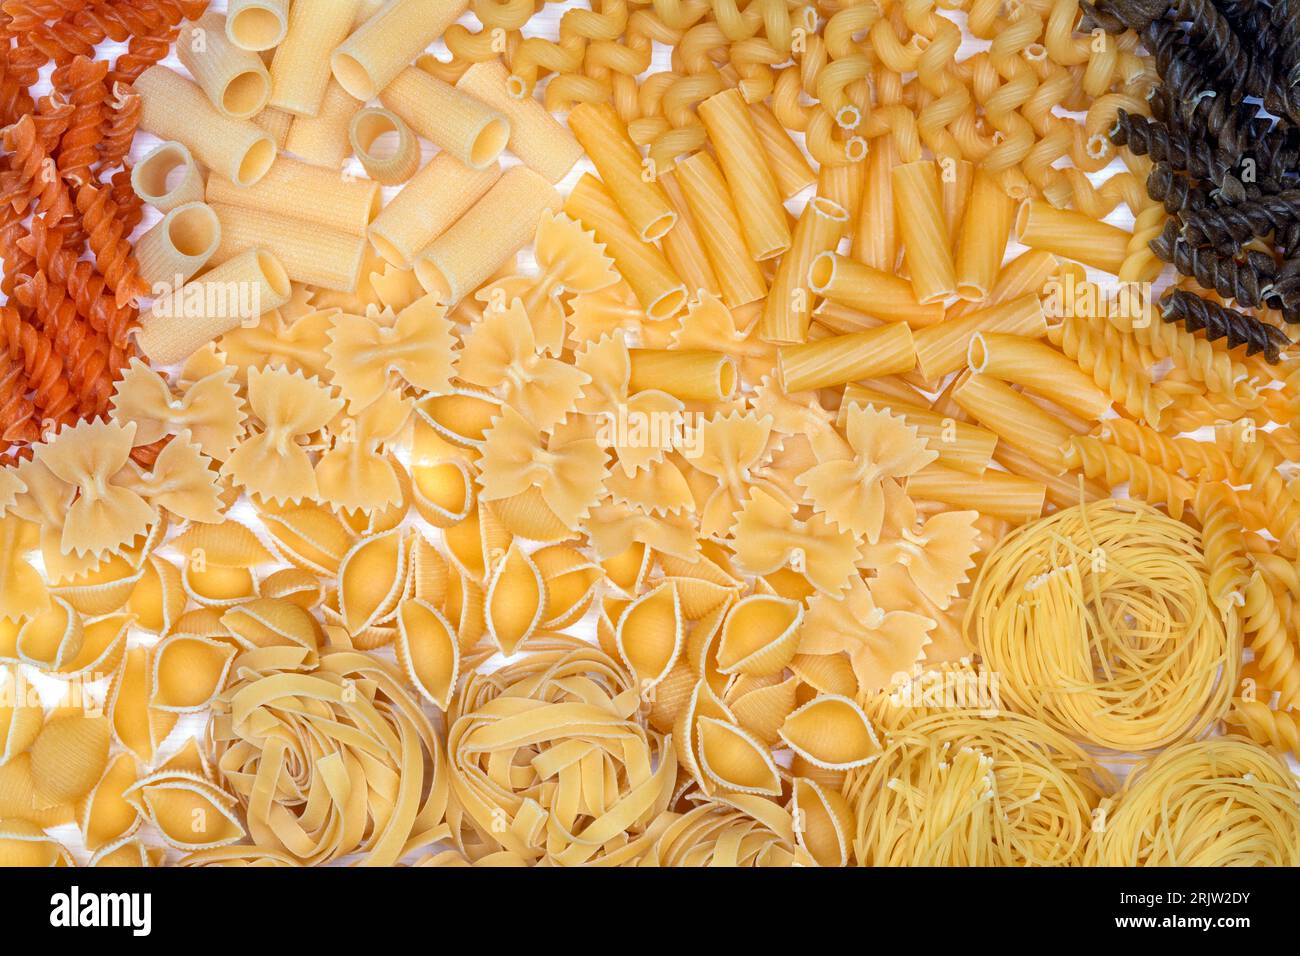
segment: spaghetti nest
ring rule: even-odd
[[[1152,750],[1199,734],[1226,712],[1241,655],[1240,629],[1235,616],[1218,613],[1208,595],[1208,568],[1195,530],[1141,502],[1106,499],[1064,510],[1025,526],[1003,540],[982,567],[965,620],[966,631],[976,644],[986,668],[999,675],[1001,696],[1009,707],[1038,717],[1048,725],[1087,745],[1127,752]]]
[[[852,774],[845,791],[856,807],[855,855],[860,866],[1080,866],[1087,848],[1095,809],[1114,786],[1112,776],[1075,743],[1035,719],[1008,712],[993,719],[971,709],[906,712],[888,734],[888,744],[878,761]]]
[[[1288,768],[1276,757],[1249,740],[1238,737],[1223,737],[1175,745],[1134,770],[1108,813],[1100,818],[1087,858],[1088,865],[1125,866],[1295,866],[1300,863],[1300,790]]]

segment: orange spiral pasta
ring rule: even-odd
[[[118,217],[116,204],[112,200],[108,189],[87,184],[77,191],[76,203],[88,232],[90,246],[95,255],[96,265],[115,294],[119,308],[136,297],[149,294],[151,287],[138,275],[138,266],[126,239],[124,225]]]
[[[52,80],[55,88],[65,94],[74,111],[67,131],[60,142],[57,161],[60,174],[71,183],[78,185],[89,182],[91,168],[99,159],[98,147],[102,136],[101,127],[105,114],[105,93],[104,80],[108,70],[108,63],[79,56],[70,64],[55,71]]]
[[[106,410],[111,391],[110,358],[107,344],[83,321],[65,287],[51,284],[44,271],[38,271],[36,275],[16,289],[16,295],[41,321],[44,333],[62,358],[68,383],[80,398],[81,411],[86,414],[95,414]]]
[[[132,141],[140,122],[141,108],[140,98],[128,84],[114,83],[109,93],[106,105],[107,110],[102,127],[103,138],[98,147],[102,166],[107,169],[122,164],[130,149]]]
[[[53,281],[66,285],[77,304],[78,311],[95,330],[105,335],[114,348],[124,348],[136,317],[134,308],[117,304],[104,276],[100,274],[92,263],[79,259],[75,253],[63,247],[61,234],[48,228],[43,217],[33,217],[31,235],[20,241],[19,246],[31,256],[34,264],[48,274]]]
[[[24,370],[33,394],[32,401],[46,419],[61,422],[71,421],[78,401],[70,390],[64,375],[63,363],[47,336],[32,325],[23,321],[15,308],[0,305],[0,340],[9,351],[21,355]]]
[[[33,442],[39,437],[37,413],[35,407],[27,397],[29,387],[20,361],[5,348],[0,348],[0,444]]]

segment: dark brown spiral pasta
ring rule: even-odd
[[[1207,208],[1188,212],[1184,217],[1183,238],[1193,245],[1209,245],[1222,252],[1232,252],[1251,239],[1267,237],[1281,227],[1300,221],[1300,189],[1292,189],[1230,206]]]
[[[1187,175],[1176,171],[1167,163],[1159,162],[1154,164],[1146,183],[1149,196],[1154,200],[1162,202],[1167,212],[1177,214],[1206,207],[1212,204],[1211,190]]]
[[[1292,342],[1281,330],[1254,317],[1210,301],[1184,290],[1170,290],[1161,300],[1161,318],[1166,322],[1179,324],[1191,332],[1202,331],[1209,341],[1224,339],[1230,348],[1245,347],[1247,355],[1263,354],[1268,363],[1279,362],[1281,350]]]
[[[1171,219],[1160,236],[1150,242],[1150,248],[1162,260],[1173,263],[1181,274],[1194,278],[1202,287],[1213,290],[1226,299],[1232,299],[1247,307],[1258,307],[1265,304],[1265,298],[1276,276],[1276,265],[1271,257],[1261,252],[1249,251],[1242,260],[1222,255],[1207,247],[1194,247],[1179,236],[1179,226],[1176,220]]]

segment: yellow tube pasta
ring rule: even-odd
[[[329,65],[339,83],[354,97],[364,101],[373,98],[416,59],[430,43],[439,38],[467,9],[469,0],[389,0],[342,43],[330,56]]]
[[[278,46],[287,34],[289,0],[230,0],[227,10],[226,33],[230,42],[241,49],[257,52],[269,50]]]
[[[997,434],[1001,440],[1018,448],[1033,460],[1054,473],[1059,473],[1065,469],[1063,448],[1074,434],[1067,426],[1005,383],[982,375],[971,375],[952,391],[953,400],[981,424]]]
[[[1126,257],[1131,233],[1074,210],[1058,209],[1043,200],[1027,200],[1020,206],[1015,221],[1015,235],[1018,240],[1033,249],[1041,249],[1115,275]]]
[[[379,209],[382,199],[377,182],[359,179],[347,180],[335,172],[301,162],[286,156],[277,159],[265,176],[253,187],[241,187],[218,175],[210,175],[207,187],[208,203],[238,207],[319,224],[350,235],[363,235]]]
[[[787,222],[787,216],[774,176],[764,160],[765,153],[751,116],[738,90],[730,89],[714,95],[699,105],[698,112],[716,152],[742,226],[744,240],[752,258],[759,261],[776,257],[790,248],[792,239]]]
[[[763,146],[764,152],[782,198],[788,200],[804,189],[816,183],[818,179],[799,146],[768,108],[763,103],[749,103],[749,111],[756,131]]]
[[[414,67],[407,67],[380,91],[379,97],[384,106],[402,118],[416,133],[434,143],[471,168],[483,169],[495,162],[507,144],[511,125],[504,115],[472,96]]]
[[[784,392],[790,393],[845,384],[850,382],[909,371],[915,365],[916,353],[911,329],[905,323],[892,323],[873,330],[829,337],[813,342],[779,347],[778,352],[778,367]]]
[[[956,261],[957,293],[962,299],[976,301],[987,298],[1000,270],[1015,213],[1015,204],[995,179],[981,170],[975,173],[969,204],[958,238]]]
[[[923,160],[896,166],[891,172],[897,223],[904,247],[904,255],[917,301],[923,305],[943,301],[956,292],[955,269],[943,211],[938,170],[936,162]]]
[[[356,236],[299,219],[288,218],[282,214],[221,204],[212,204],[221,225],[221,243],[213,258],[213,262],[224,263],[251,248],[272,249],[292,280],[342,292],[352,292],[357,286],[366,243],[363,236]]]
[[[630,362],[629,395],[645,390],[660,390],[684,401],[727,401],[734,393],[739,380],[734,360],[726,354],[702,350],[658,350],[634,349],[629,351]]]
[[[136,195],[165,214],[183,204],[203,201],[205,187],[203,176],[189,149],[179,142],[163,142],[143,157],[131,170],[131,182]],[[178,177],[174,176],[177,169],[184,169]],[[167,184],[175,178],[174,186]]]
[[[846,223],[841,231],[842,235],[851,236],[856,222],[856,210],[860,207],[862,190],[865,182],[865,163],[852,163],[832,166],[823,166],[819,174],[816,195],[832,201],[846,211]]]
[[[1000,332],[1037,338],[1045,336],[1047,329],[1046,318],[1038,296],[1030,294],[1008,302],[985,308],[922,330],[917,333],[917,365],[925,381],[935,382],[945,375],[962,367],[966,360],[971,336],[980,331]]]
[[[808,280],[813,291],[831,301],[892,322],[904,322],[915,328],[923,328],[941,323],[944,318],[944,308],[941,302],[924,305],[918,302],[911,283],[893,274],[873,268],[831,251],[825,251],[815,256],[809,267]]]
[[[1099,420],[1111,406],[1110,396],[1098,387],[1092,377],[1084,373],[1074,361],[1042,341],[1023,336],[992,332],[977,332],[971,338],[968,350],[968,365],[973,372],[1025,387],[1049,399],[1064,409],[1074,412],[1090,422]]]
[[[678,164],[674,173],[700,232],[700,237],[713,270],[717,277],[722,300],[730,308],[737,308],[763,297],[767,289],[761,270],[748,254],[739,218],[731,201],[726,182],[716,162],[706,152],[699,152]]]
[[[421,157],[419,142],[406,123],[399,117],[387,109],[365,108],[355,114],[349,126],[349,142],[353,152],[372,179],[383,185],[398,185],[410,179],[419,168]],[[385,136],[394,136],[397,142],[389,149],[383,151],[376,146],[378,140]]]
[[[799,343],[807,340],[813,301],[813,290],[808,286],[811,262],[819,255],[835,248],[849,219],[846,209],[831,200],[815,196],[809,201],[796,225],[791,249],[780,261],[775,279],[766,301],[758,335],[763,341],[785,344]]]
[[[701,290],[720,297],[720,286],[708,258],[701,235],[684,193],[673,172],[667,172],[660,175],[659,182],[678,217],[674,228],[664,235],[661,241],[663,252],[673,271],[687,284],[688,292],[693,296],[698,295]]]
[[[604,104],[580,103],[568,115],[569,127],[592,160],[607,190],[617,203],[624,216],[642,241],[652,242],[659,239],[672,229],[677,217],[658,183],[653,169],[647,171],[639,152],[612,108]]]
[[[1077,473],[1068,471],[1057,473],[1035,461],[1018,447],[1004,442],[999,442],[994,453],[994,460],[1013,475],[1040,483],[1045,486],[1046,501],[1059,508],[1072,507],[1083,501],[1092,501],[1110,497],[1109,490]]]
[[[967,160],[954,161],[946,159],[941,162],[941,195],[947,236],[955,244],[964,224],[972,194],[975,171],[973,164]]]
[[[232,43],[226,35],[227,21],[220,13],[210,12],[196,21],[186,21],[182,24],[175,47],[178,58],[206,94],[216,109],[226,116],[241,119],[251,118],[266,106],[271,92],[270,76],[260,56]]]
[[[1055,255],[1042,250],[1028,250],[1009,262],[997,273],[997,277],[987,296],[979,303],[965,300],[954,303],[947,311],[947,319],[951,320],[965,315],[972,311],[985,309],[1030,293],[1041,295],[1047,290],[1049,284],[1060,276],[1061,263]]]
[[[166,67],[154,66],[144,72],[134,83],[141,100],[141,128],[166,140],[175,140],[185,144],[202,164],[242,186],[252,185],[264,176],[276,157],[276,145],[270,136],[251,122],[228,117],[217,111],[199,87]]]
[[[196,274],[216,252],[220,241],[220,224],[213,210],[203,203],[188,203],[172,210],[138,240],[135,249],[141,277],[152,286],[163,284],[179,286]]]
[[[388,262],[401,267],[409,267],[421,251],[473,206],[501,177],[501,167],[495,164],[481,170],[470,169],[448,153],[439,153],[396,194],[375,218],[369,229],[370,240],[376,251]]]
[[[515,98],[507,90],[508,71],[496,58],[471,65],[455,84],[458,89],[481,101],[505,116],[510,123],[508,149],[523,162],[553,183],[560,182],[582,156],[582,147],[568,130],[534,97]]]
[[[670,318],[683,308],[688,298],[686,287],[673,272],[657,246],[640,240],[634,228],[624,217],[614,199],[598,180],[585,173],[564,203],[565,212],[596,233],[597,239],[605,243],[607,251],[649,317],[656,319]]]
[[[517,166],[509,170],[453,225],[430,244],[415,262],[417,278],[427,292],[437,295],[444,304],[454,305],[484,282],[534,236],[540,214],[559,205],[559,196],[549,182],[527,167]]]
[[[958,508],[974,509],[985,515],[1019,524],[1041,517],[1047,489],[1042,483],[990,469],[977,478],[963,472],[932,464],[906,479],[906,492],[910,497],[938,502]]]
[[[283,149],[287,146],[289,133],[295,118],[289,112],[270,107],[266,107],[252,118],[253,123],[272,137],[278,149]]]
[[[318,111],[315,116],[297,115],[291,124],[285,149],[304,161],[316,165],[338,170],[348,154],[348,130],[352,118],[361,106],[360,102],[353,98],[336,83],[331,80],[326,89]]]
[[[295,0],[290,7],[288,28],[284,39],[276,48],[270,69],[272,80],[271,105],[299,116],[313,117],[319,115],[330,79],[330,63],[326,53],[344,40],[352,28],[361,0]]]
[[[897,264],[897,243],[893,191],[892,169],[899,162],[892,135],[885,135],[876,140],[866,161],[865,179],[853,237],[852,254],[854,259],[879,271],[892,273]]]
[[[290,278],[276,256],[262,249],[250,249],[173,292],[156,298],[150,310],[141,314],[141,327],[137,342],[142,352],[154,365],[168,365],[183,361],[196,350],[242,324],[286,303],[291,293]]]

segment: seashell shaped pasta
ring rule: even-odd
[[[407,539],[400,529],[393,530],[357,541],[344,557],[338,572],[338,604],[342,622],[351,634],[359,632],[372,625],[384,623],[395,610],[405,590],[409,561]]]
[[[264,597],[234,607],[222,614],[220,624],[243,649],[285,645],[303,648],[312,653],[317,651],[321,643],[320,627],[313,616],[300,605],[288,599]]]
[[[477,449],[482,447],[487,433],[496,417],[501,413],[502,403],[489,391],[465,386],[455,386],[442,393],[422,398],[415,406],[416,423],[422,423],[434,434],[454,447],[464,449]]]
[[[56,715],[47,721],[30,747],[32,779],[37,797],[45,806],[75,802],[89,793],[104,772],[108,759],[111,733],[108,721],[103,717],[70,713]]]
[[[545,604],[539,627],[546,630],[561,630],[570,626],[583,617],[593,604],[603,576],[599,567],[577,549],[569,545],[559,544],[541,548],[530,555],[544,582]]]
[[[780,774],[769,750],[758,738],[734,723],[713,717],[701,716],[697,724],[699,766],[707,778],[724,791],[775,796],[781,794],[782,786]]]
[[[42,537],[38,526],[15,515],[0,517],[0,621],[19,622],[45,609],[49,603],[49,593],[44,578],[26,558],[26,554]]]
[[[337,576],[342,560],[353,545],[353,534],[340,518],[327,508],[307,503],[275,509],[263,509],[260,514],[277,552],[282,559],[302,570],[324,577]]]
[[[319,605],[324,595],[322,583],[316,575],[295,567],[281,569],[266,576],[259,583],[259,595],[264,599],[290,602],[303,609],[309,610]]]
[[[430,703],[445,712],[449,709],[459,676],[460,648],[456,632],[443,614],[435,607],[419,599],[404,600],[398,610],[397,658],[408,679]]]
[[[408,576],[406,596],[422,600],[435,606],[441,606],[446,599],[450,569],[447,560],[432,542],[418,532],[414,532],[409,541],[410,569]]]
[[[831,695],[820,695],[790,714],[780,730],[781,739],[799,756],[815,766],[827,770],[839,771],[867,765],[880,756],[882,751],[870,721],[859,705],[849,698]]]
[[[737,680],[729,690],[726,700],[739,725],[751,733],[769,747],[778,746],[780,741],[779,731],[786,719],[798,706],[797,692],[800,682],[799,678],[792,676],[784,680],[774,677],[758,679],[743,677]]]
[[[615,644],[620,658],[631,671],[643,693],[653,688],[665,678],[681,655],[685,641],[686,624],[675,587],[670,583],[664,583],[629,603],[617,620],[615,635]]]
[[[150,708],[161,711],[180,713],[193,713],[205,710],[224,686],[237,650],[228,642],[196,635],[176,634],[162,640],[153,650]]]
[[[840,653],[821,655],[800,653],[790,662],[789,667],[805,684],[821,694],[851,696],[857,693],[858,679],[847,655]]]
[[[732,605],[723,624],[717,655],[719,669],[722,674],[743,674],[756,677],[777,674],[791,661],[798,647],[798,636],[804,614],[803,606],[797,602],[770,595],[756,594],[742,599]]]
[[[94,868],[125,867],[135,868],[158,867],[163,865],[165,857],[165,849],[160,847],[149,847],[136,837],[128,836],[107,844],[92,854],[87,866]]]
[[[38,735],[44,724],[44,713],[37,690],[30,685],[20,670],[12,666],[0,665],[0,674],[3,678],[3,690],[0,695],[0,765],[4,765],[26,751]]]
[[[78,822],[85,847],[92,852],[131,836],[139,827],[141,819],[138,809],[122,796],[137,780],[139,769],[134,757],[128,753],[119,753],[109,764],[82,804]]]
[[[152,763],[158,746],[177,723],[178,714],[157,711],[148,706],[152,690],[150,683],[153,671],[150,648],[137,646],[127,649],[121,666],[109,686],[105,707],[113,739],[143,763]]]
[[[679,764],[686,773],[690,775],[707,795],[716,791],[716,785],[704,772],[699,755],[699,726],[702,719],[707,717],[729,723],[734,721],[734,715],[706,681],[701,679],[696,682],[679,711],[673,727],[672,736]]]
[[[123,797],[134,806],[147,823],[155,827],[168,845],[182,851],[202,850],[234,843],[245,835],[245,830],[234,810],[236,800],[218,787],[194,774],[172,771],[163,771],[141,778],[126,791]]]
[[[468,463],[455,457],[428,463],[414,463],[410,466],[415,508],[422,518],[434,527],[447,529],[467,519],[475,506],[474,475]]]
[[[39,670],[50,671],[57,670],[73,660],[80,651],[84,640],[84,628],[81,616],[70,604],[59,598],[53,598],[44,610],[26,619],[17,630],[14,643],[16,659]]]
[[[450,558],[454,564],[478,581],[485,581],[493,564],[506,552],[512,540],[512,533],[502,525],[496,511],[480,499],[464,521],[444,530],[444,538]]]
[[[76,655],[57,668],[46,672],[47,676],[61,680],[95,681],[116,672],[125,650],[128,633],[133,623],[130,614],[111,614],[83,620],[81,645]]]
[[[0,867],[71,867],[76,865],[71,853],[62,845],[47,836],[40,826],[29,821],[11,818],[0,820]]]
[[[65,601],[81,614],[88,616],[97,616],[117,611],[125,606],[146,572],[147,562],[137,567],[123,554],[110,556],[94,568],[83,574],[50,588],[50,593]]]
[[[799,845],[821,866],[842,867],[850,864],[855,826],[852,808],[848,801],[839,791],[827,788],[814,780],[800,777],[793,780],[790,807],[792,816],[796,822],[795,835]]]
[[[150,555],[144,563],[126,604],[126,612],[134,616],[134,625],[159,636],[165,636],[185,609],[187,598],[181,571],[175,564],[160,555]]]
[[[541,573],[531,557],[520,548],[518,542],[512,542],[509,548],[492,569],[487,585],[485,613],[488,633],[504,655],[513,655],[537,630],[546,607],[546,589]]]

